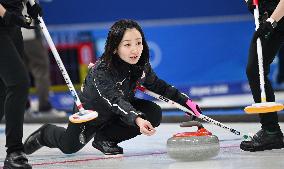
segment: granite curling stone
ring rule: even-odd
[[[172,137],[167,140],[167,149],[168,155],[172,158],[176,160],[183,161],[197,161],[204,160],[217,156],[220,150],[220,146],[218,137],[214,135],[203,127],[201,123],[196,121],[188,121],[190,122],[185,122],[180,125],[182,127],[190,127],[197,126],[198,128],[199,129],[195,132],[190,132],[178,133],[176,134]]]

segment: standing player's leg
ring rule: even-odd
[[[278,122],[278,117],[277,112],[269,112],[271,113],[259,114],[262,129],[255,135],[253,141],[243,141],[240,146],[242,150],[249,151],[261,151],[267,149],[281,148],[284,146],[283,139],[283,135]],[[270,81],[268,77],[270,65],[274,59],[277,52],[280,46],[281,40],[284,37],[282,33],[276,33],[268,40],[262,40],[263,54],[264,58],[263,59],[264,73],[265,87],[266,97],[268,102],[274,102],[275,100],[274,90],[273,89]],[[252,41],[249,51],[249,58],[247,68],[247,76],[254,100],[257,104],[261,102],[261,96],[259,76],[258,67],[258,63],[256,49],[256,43]]]
[[[23,125],[25,106],[27,101],[29,84],[29,80],[27,72],[21,57],[23,53],[23,45],[21,33],[20,28],[16,27],[10,27],[9,29],[1,30],[0,35],[1,56],[0,59],[0,77],[3,83],[1,83],[1,91],[5,91],[5,100],[3,97],[3,92],[1,95],[2,99],[0,100],[5,104],[1,103],[1,111],[3,111],[5,115],[6,125],[6,139],[7,155],[4,163],[4,167],[16,168],[18,167],[27,168],[31,168],[25,155],[23,152],[23,146],[22,142],[23,132]]]

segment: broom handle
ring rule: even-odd
[[[261,98],[261,103],[266,102],[265,84],[264,77],[263,61],[263,57],[261,41],[260,38],[257,38],[257,48],[258,62],[259,72],[260,82]],[[253,2],[256,7],[254,10],[255,29],[256,31],[259,27],[259,15],[258,0],[253,0]]]
[[[43,33],[52,52],[60,70],[69,89],[75,101],[77,107],[80,113],[81,112],[85,110],[86,109],[84,109],[76,91],[69,76],[65,67],[63,63],[55,46],[54,42],[53,42],[48,30],[43,19],[39,16],[38,18],[40,22],[40,26]],[[29,2],[31,6],[35,4],[35,0],[29,0]]]

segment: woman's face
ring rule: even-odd
[[[133,28],[132,29],[128,29],[126,30],[122,39],[116,51],[119,57],[124,61],[130,64],[136,64],[139,60],[141,56],[143,50],[142,37],[140,33],[137,29]]]

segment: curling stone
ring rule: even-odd
[[[190,127],[197,126],[198,128],[199,129],[195,132],[189,132],[177,133],[167,140],[167,151],[169,156],[174,159],[181,161],[195,161],[204,160],[217,156],[220,150],[220,146],[218,137],[214,135],[212,135],[212,133],[205,129],[201,123],[196,121],[188,121],[190,122],[185,122],[180,125],[182,127]]]

